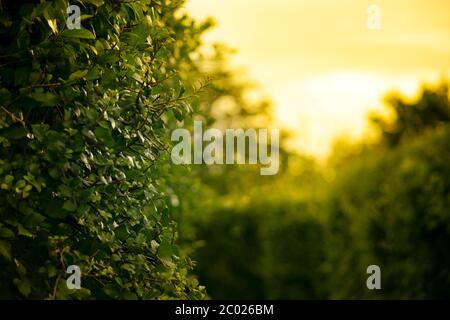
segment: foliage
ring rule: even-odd
[[[394,146],[399,144],[402,139],[410,139],[427,129],[448,123],[450,120],[450,105],[448,84],[444,82],[433,88],[424,87],[417,101],[410,102],[403,98],[399,94],[393,93],[389,94],[386,98],[387,104],[393,114],[393,119],[385,119],[380,116],[374,116],[372,120],[382,133],[382,139],[387,145]]]
[[[331,156],[333,167],[318,166],[314,161],[287,152],[279,174],[268,181],[248,171],[236,168],[232,180],[222,179],[216,189],[229,191],[211,210],[207,218],[198,221],[199,238],[203,241],[193,255],[198,262],[197,273],[213,298],[275,298],[279,299],[318,298],[349,299],[378,298],[382,299],[427,298],[449,298],[450,275],[448,245],[450,238],[450,167],[448,163],[450,146],[450,131],[444,111],[432,121],[428,113],[417,110],[413,107],[427,105],[427,110],[444,110],[449,105],[441,88],[436,92],[426,92],[403,113],[412,113],[423,119],[412,122],[402,121],[402,138],[394,145],[384,137],[375,145],[362,144]],[[382,290],[367,290],[367,267],[373,264],[381,266]],[[403,118],[399,116],[389,123],[401,127],[395,121]]]
[[[330,192],[327,223],[329,232],[327,239],[329,250],[326,268],[330,275],[330,293],[332,298],[367,298],[371,297],[386,298],[445,298],[449,296],[450,272],[450,257],[448,253],[448,245],[450,237],[449,211],[450,203],[450,168],[448,164],[449,154],[450,129],[449,126],[428,131],[413,141],[403,144],[397,148],[380,154],[366,154],[340,173]],[[364,270],[371,264],[379,265],[382,271],[382,291],[371,292],[360,285],[368,278]]]
[[[0,54],[2,61],[0,68],[0,182],[0,297],[5,298],[149,298],[203,298],[203,288],[188,273],[194,263],[182,255],[176,246],[177,230],[173,215],[173,199],[176,195],[171,187],[177,180],[167,154],[169,128],[196,107],[196,90],[186,75],[194,64],[191,57],[200,44],[200,33],[209,26],[196,24],[191,18],[178,12],[183,1],[149,0],[131,2],[92,0],[71,2],[81,7],[82,29],[66,29],[68,1],[63,0],[37,2],[31,1],[2,2],[0,12]],[[67,290],[65,281],[67,265],[80,265],[82,273],[82,290]]]
[[[223,179],[222,184],[234,182],[229,187],[217,186],[218,190],[230,189],[229,193],[216,198],[215,206],[209,206],[209,212],[196,219],[197,237],[202,240],[193,254],[193,258],[198,261],[196,271],[202,282],[207,284],[208,292],[213,298],[275,299],[326,298],[326,288],[321,287],[324,277],[321,267],[323,262],[325,246],[324,237],[325,233],[324,226],[317,212],[323,211],[320,201],[322,192],[315,189],[323,180],[314,162],[310,159],[290,154],[283,170],[279,177],[262,177],[250,170],[235,168],[232,181]]]
[[[210,55],[201,51],[201,34],[213,24],[210,20],[200,24],[181,12],[182,0],[142,0],[138,1],[88,0],[73,2],[82,8],[82,29],[68,30],[66,25],[68,1],[64,0],[0,2],[0,298],[38,298],[200,299],[205,297],[205,289],[191,273],[194,263],[185,253],[198,260],[197,273],[213,298],[448,298],[450,282],[449,238],[450,142],[448,86],[424,90],[418,101],[410,102],[396,95],[388,101],[394,115],[393,120],[375,119],[382,136],[377,145],[362,144],[333,154],[330,168],[321,166],[313,159],[292,153],[281,146],[281,167],[278,175],[261,177],[256,166],[173,166],[169,157],[169,131],[179,126],[190,127],[194,116],[217,128],[269,127],[271,123],[271,103],[265,99],[250,99],[252,85],[226,63],[228,49],[217,44]],[[372,264],[380,265],[382,272],[382,292],[366,289],[366,267]],[[80,265],[82,272],[82,290],[68,290],[66,286],[66,267],[72,264]]]
[[[199,237],[205,240],[205,245],[196,250],[195,259],[199,261],[196,271],[203,282],[208,284],[208,292],[213,298],[222,299],[232,298],[249,299],[315,299],[327,297],[324,293],[325,288],[320,285],[323,281],[323,273],[320,267],[322,263],[324,253],[323,226],[313,215],[308,203],[262,201],[238,209],[232,208],[216,210],[214,219],[199,224]]]

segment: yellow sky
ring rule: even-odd
[[[222,0],[188,0],[187,8],[192,15],[201,19],[212,15],[219,25],[205,37],[208,43],[221,41],[237,49],[238,53],[233,59],[233,64],[246,67],[251,77],[262,85],[262,91],[268,94],[274,102],[277,125],[294,129],[296,134],[294,144],[302,151],[320,156],[326,154],[334,137],[341,135],[352,137],[362,136],[365,127],[368,111],[381,109],[381,98],[387,90],[394,89],[413,95],[422,81],[434,81],[450,72],[450,0]],[[376,4],[381,12],[381,30],[369,29],[367,23],[369,18],[368,6]]]

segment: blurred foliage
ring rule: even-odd
[[[385,99],[390,111],[394,115],[392,119],[386,119],[378,115],[373,116],[372,121],[381,130],[383,142],[390,146],[396,146],[404,139],[413,138],[428,128],[443,125],[450,122],[450,105],[448,84],[445,82],[438,84],[437,88],[425,87],[422,90],[420,99],[416,101],[410,102],[395,92],[387,95]]]
[[[215,198],[216,202],[205,219],[198,219],[198,237],[203,240],[195,251],[194,256],[198,263],[197,273],[213,298],[338,299],[359,299],[448,298],[450,294],[450,257],[448,248],[450,241],[450,127],[447,123],[450,110],[447,86],[443,84],[436,89],[425,89],[416,102],[406,103],[401,96],[390,96],[394,117],[377,122],[381,135],[378,143],[362,142],[356,145],[345,143],[331,155],[327,165],[319,165],[313,160],[284,150],[283,167],[276,177],[263,177],[242,168],[235,168],[236,176],[229,172],[216,180],[217,185],[207,180],[211,187],[221,191]],[[373,263],[381,267],[382,290],[367,290],[367,267]]]
[[[385,152],[371,152],[362,155],[349,166],[338,173],[336,181],[331,187],[328,199],[327,218],[329,255],[325,265],[330,281],[330,296],[334,298],[448,298],[450,294],[450,257],[448,249],[450,238],[449,210],[450,204],[450,126],[428,130],[426,133]],[[371,264],[379,265],[382,271],[382,290],[369,291],[362,285],[367,277],[364,270]]]

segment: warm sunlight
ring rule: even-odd
[[[445,0],[404,0],[390,1],[386,0],[372,1],[351,0],[339,1],[327,0],[315,1],[293,0],[194,0],[188,3],[189,12],[200,18],[214,17],[219,25],[205,37],[208,43],[224,42],[238,50],[233,61],[237,66],[246,66],[252,78],[262,84],[264,92],[268,93],[274,103],[278,123],[295,131],[296,135],[292,143],[302,151],[320,155],[326,154],[334,137],[338,135],[357,137],[362,134],[369,110],[380,109],[383,95],[393,88],[412,96],[423,81],[434,81],[449,74],[450,66],[450,21],[448,17],[450,2]],[[369,5],[377,5],[380,10],[380,30],[368,28]]]

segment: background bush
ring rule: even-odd
[[[210,209],[209,217],[198,221],[199,238],[203,240],[194,255],[198,263],[197,271],[202,282],[207,285],[209,294],[215,298],[264,298],[289,299],[310,298],[363,299],[367,298],[398,299],[448,298],[450,294],[449,228],[450,200],[450,131],[447,114],[450,109],[447,85],[441,85],[436,88],[425,88],[416,103],[407,103],[399,96],[391,96],[389,100],[396,116],[389,120],[376,119],[380,130],[380,137],[377,143],[356,145],[337,150],[330,158],[329,166],[317,166],[313,161],[285,151],[280,174],[273,178],[259,177],[252,172],[240,171],[240,176],[231,180],[219,175],[221,183],[218,204]],[[381,267],[382,290],[367,290],[367,267],[374,264]],[[213,187],[215,181],[207,180]]]

